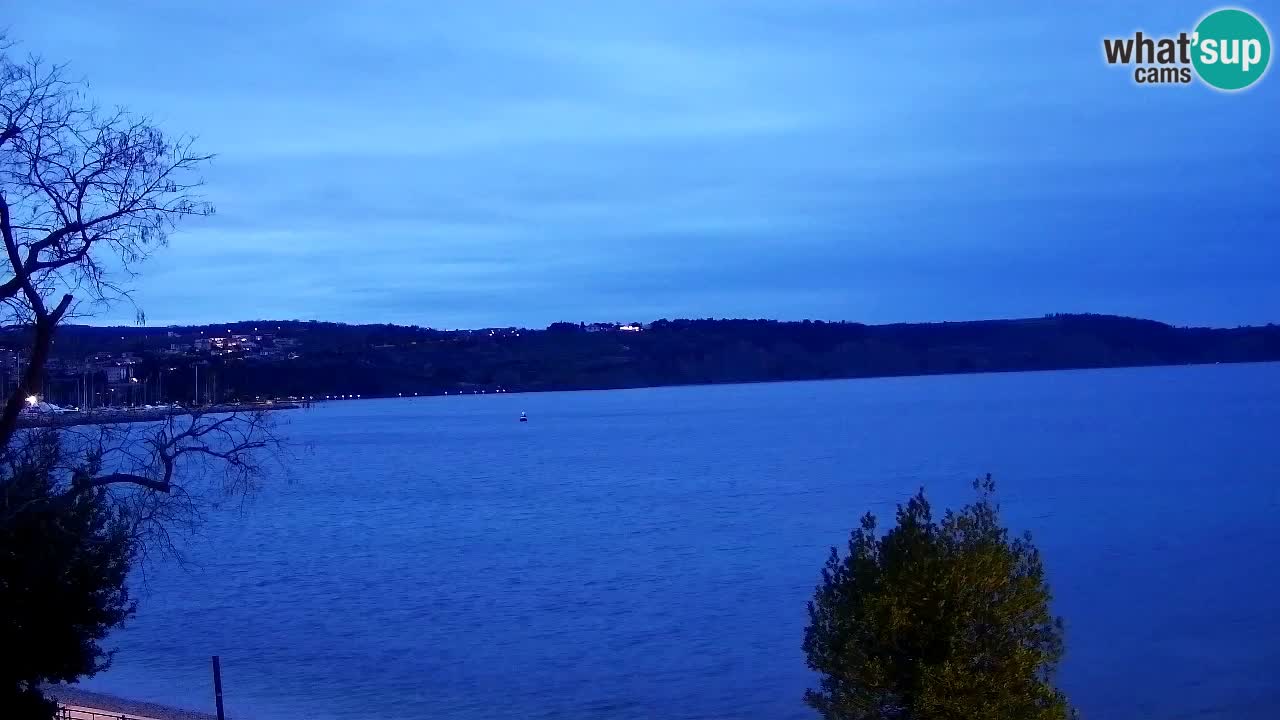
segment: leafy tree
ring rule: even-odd
[[[40,431],[29,445],[14,455],[14,463],[0,471],[7,490],[2,497],[6,510],[16,509],[9,522],[0,523],[0,648],[0,704],[6,718],[48,718],[57,708],[40,691],[46,683],[69,682],[105,669],[111,656],[98,643],[135,610],[125,583],[136,546],[126,516],[106,497],[107,489],[100,487],[79,494],[65,504],[49,502],[61,493],[55,480],[63,458],[60,438],[52,431]],[[92,467],[72,470],[80,483],[91,477]]]
[[[1053,686],[1053,676],[1063,651],[1062,624],[1049,613],[1050,594],[1040,557],[1028,534],[1013,539],[1000,523],[991,475],[974,482],[978,500],[957,512],[948,510],[938,523],[922,490],[897,509],[897,527],[878,537],[876,518],[868,512],[851,536],[846,557],[833,548],[808,611],[810,618],[803,645],[809,667],[820,674],[820,689],[806,691],[805,701],[828,720],[1050,720],[1070,716],[1066,696]]]

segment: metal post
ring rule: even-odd
[[[219,656],[213,655],[212,660],[214,679],[216,710],[218,720],[225,720],[222,693],[222,688]]]

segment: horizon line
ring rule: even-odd
[[[871,323],[854,320],[790,319],[759,317],[680,317],[638,321],[642,327],[658,322],[704,321],[733,322],[772,322],[782,324],[846,324],[880,327],[899,325],[930,325],[1033,321],[1067,317],[1112,318],[1156,323],[1173,328],[1192,329],[1233,329],[1271,327],[1277,323],[1222,325],[1179,325],[1150,318],[1107,313],[1083,312],[1056,312],[1035,316],[974,318],[957,320],[905,321]],[[136,332],[150,330],[163,330],[175,328],[211,328],[221,326],[240,326],[257,323],[321,324],[354,327],[384,326],[430,330],[442,332],[461,332],[500,329],[544,331],[554,324],[588,325],[607,324],[622,325],[633,324],[637,321],[576,321],[560,320],[541,326],[516,325],[450,328],[427,325],[386,322],[354,322],[314,319],[259,318],[253,319],[198,323],[170,323],[161,325],[70,323],[60,324],[58,328],[94,328]],[[3,326],[2,331],[8,331],[25,325]]]

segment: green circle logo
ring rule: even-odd
[[[1270,38],[1265,26],[1252,13],[1237,9],[1222,9],[1209,14],[1197,26],[1192,41],[1195,46],[1193,64],[1200,78],[1209,85],[1220,90],[1231,91],[1243,89],[1253,84],[1265,73],[1270,57]]]

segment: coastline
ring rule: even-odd
[[[403,399],[408,400],[425,398],[512,395],[552,393],[602,392],[672,388],[767,385],[774,384],[815,383],[840,381],[889,380],[920,378],[938,378],[958,376],[1008,375],[1191,367],[1205,367],[1217,365],[1257,365],[1280,364],[1280,359],[1217,361],[1107,365],[1085,365],[1041,368],[981,369],[958,371],[916,372],[893,374],[847,375],[775,379],[745,379],[604,385],[553,385],[504,388],[500,391],[489,389],[455,389],[408,394],[364,394],[358,399],[365,400]],[[314,401],[316,406],[353,399],[326,398]]]
[[[303,403],[289,402],[210,405],[196,408],[155,407],[107,410],[73,411],[58,413],[22,414],[18,419],[17,428],[52,427],[67,427],[92,424],[107,425],[158,421],[167,418],[199,414],[228,414],[237,412],[268,411],[298,409],[304,407]]]
[[[64,686],[50,686],[45,689],[47,695],[57,700],[61,709],[69,711],[67,716],[72,720],[112,720],[123,717],[133,720],[216,720],[215,716],[207,713],[166,706],[147,702],[130,700],[106,694]],[[104,717],[95,719],[94,714]]]

